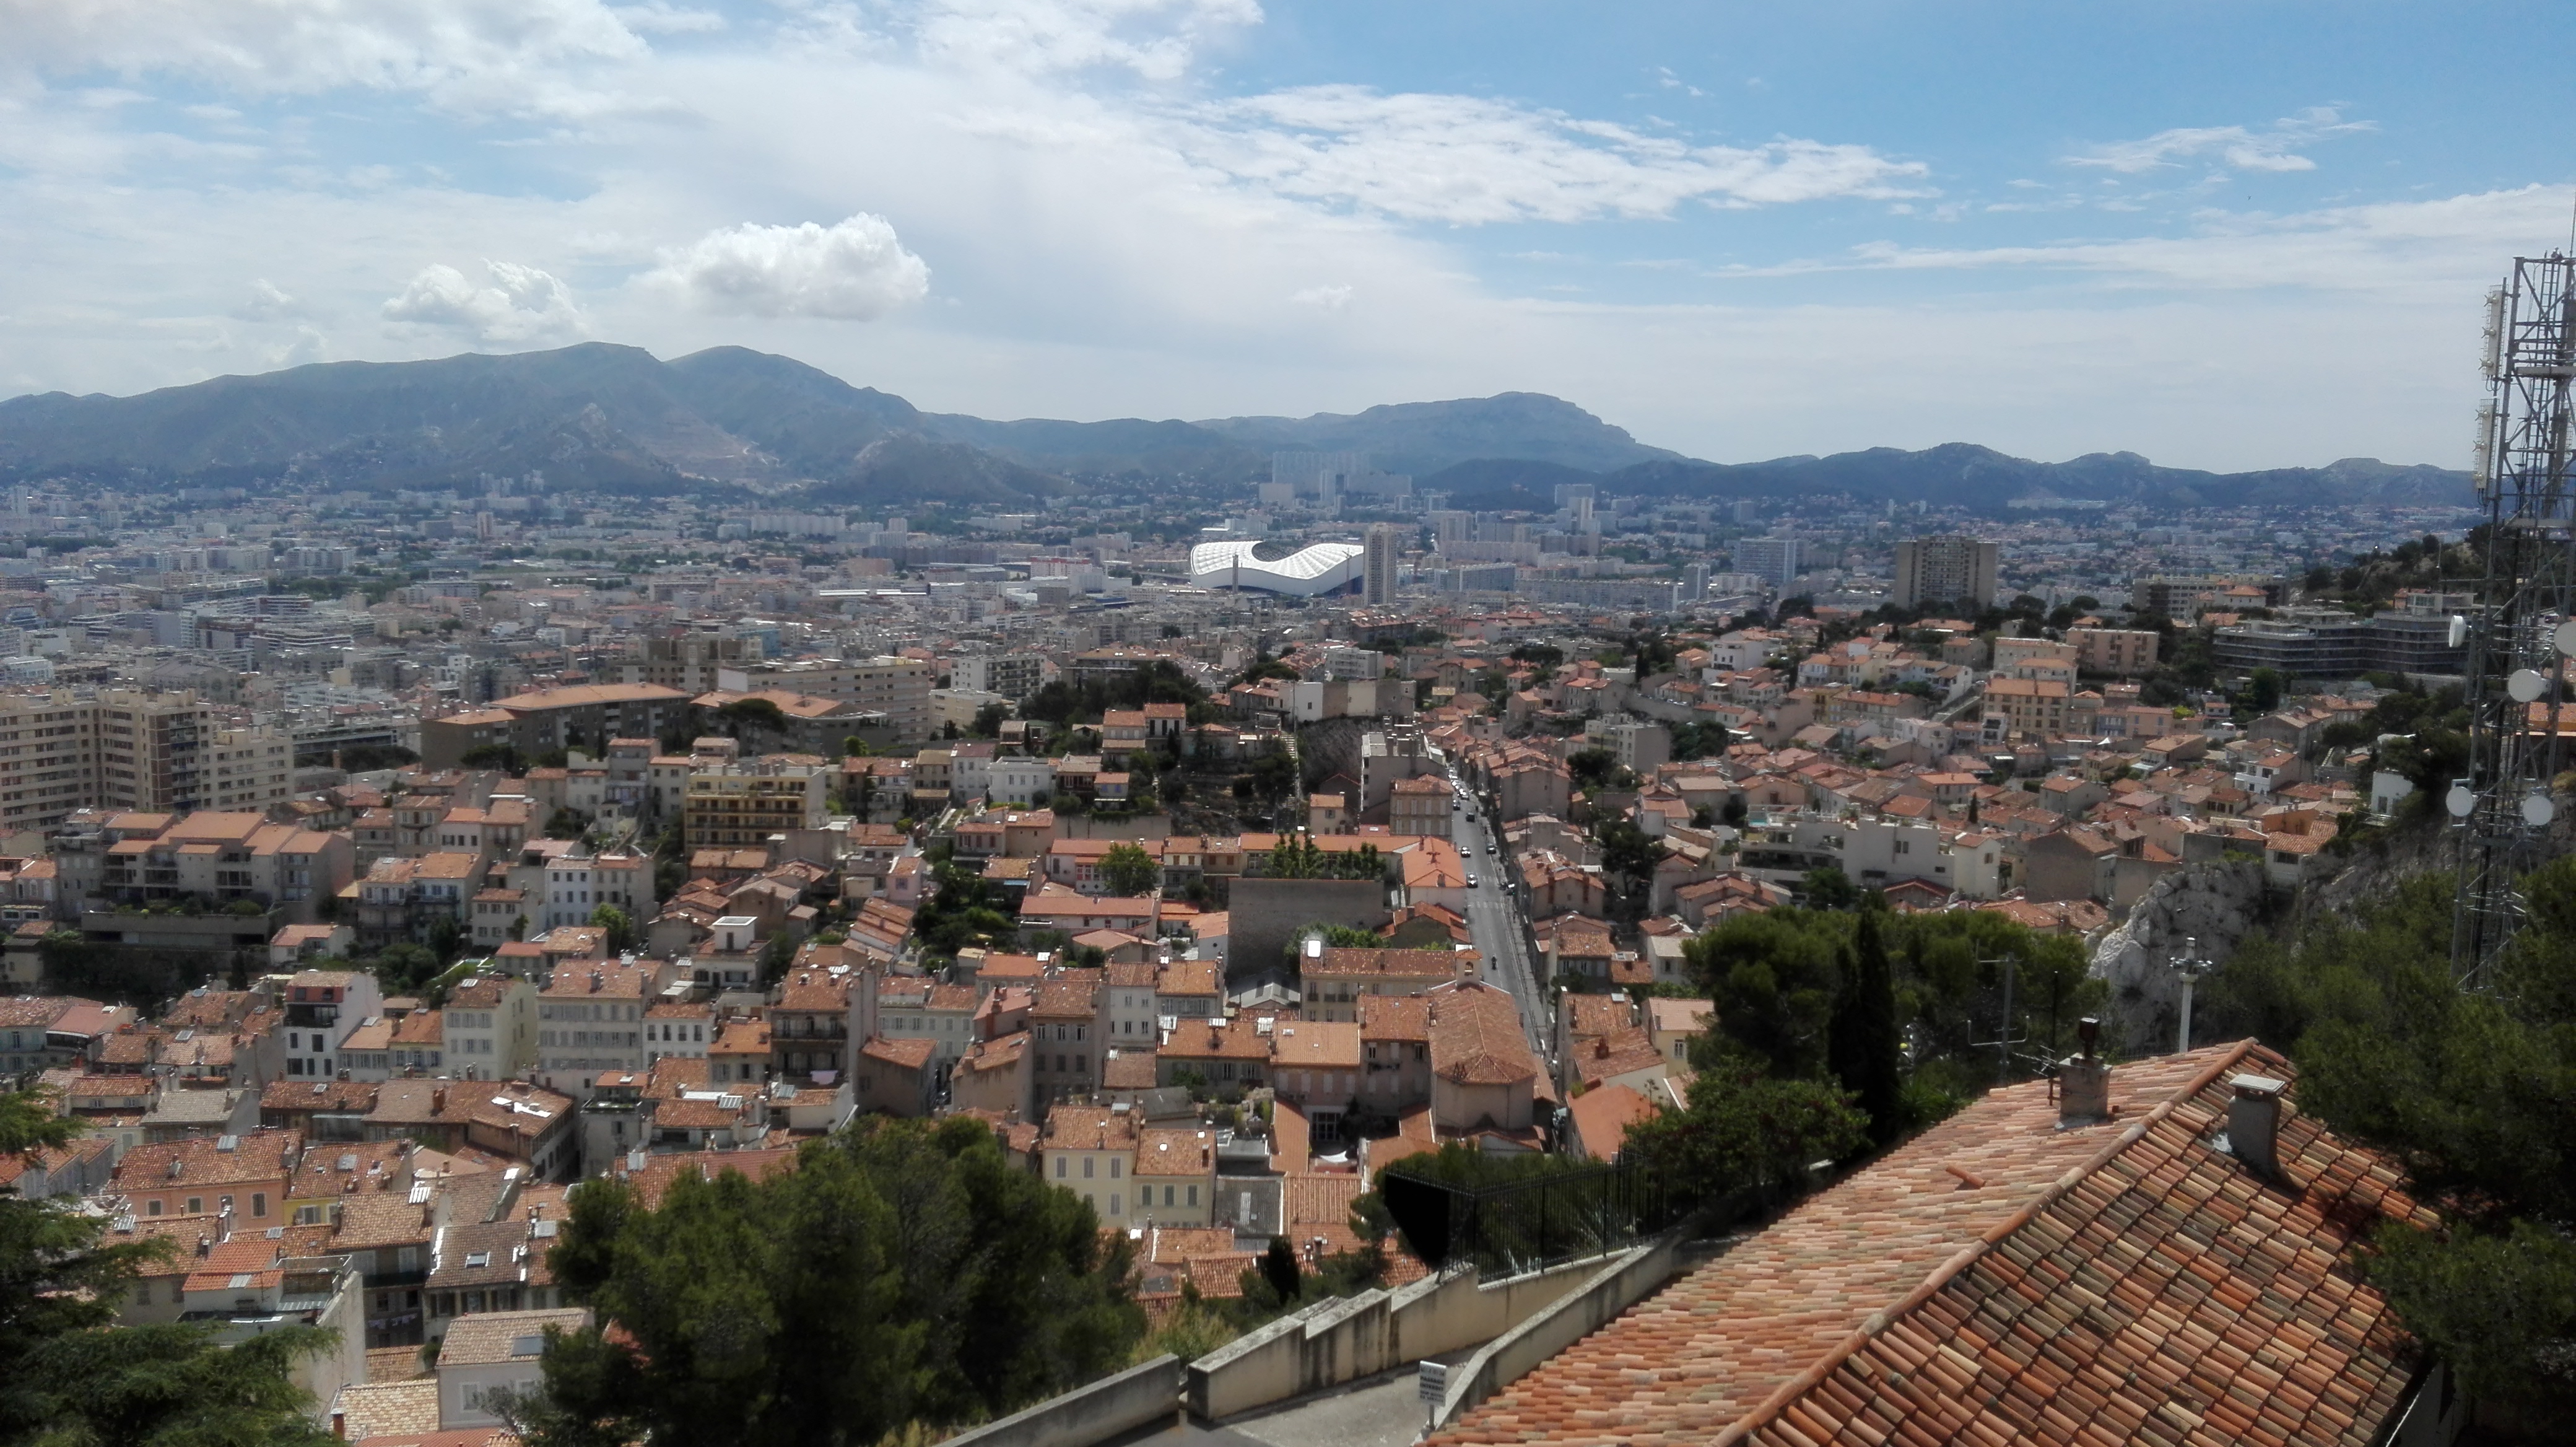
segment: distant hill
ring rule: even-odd
[[[328,363],[118,397],[53,393],[0,400],[0,477],[87,476],[145,488],[209,483],[256,488],[290,475],[357,488],[473,486],[481,475],[542,476],[548,489],[644,496],[688,494],[790,505],[898,504],[941,499],[987,506],[1035,505],[1068,491],[1068,477],[1104,475],[1242,485],[1266,479],[1274,449],[1357,450],[1467,510],[1548,510],[1557,484],[1593,480],[1605,496],[1736,498],[1840,494],[1995,509],[2014,499],[2138,502],[2165,507],[2222,502],[2294,504],[2447,501],[2466,497],[2465,474],[2351,458],[2322,468],[2227,474],[2159,467],[2132,453],[2094,454],[2061,463],[2031,462],[1967,443],[1718,465],[1647,446],[1571,402],[1535,393],[1373,407],[1355,415],[1079,422],[923,413],[902,397],[857,386],[790,358],[725,346],[662,362],[640,348],[592,343],[550,351],[401,363]]]
[[[1600,474],[1560,463],[1506,458],[1481,458],[1458,463],[1415,479],[1416,492],[1445,492],[1449,509],[1468,511],[1554,510],[1554,487],[1565,484],[1600,484]]]
[[[1198,427],[1261,449],[1365,450],[1382,470],[1421,476],[1475,459],[1509,458],[1552,463],[1592,472],[1680,458],[1680,454],[1639,444],[1627,433],[1569,402],[1545,394],[1510,392],[1486,398],[1377,406],[1355,415],[1319,414],[1305,418],[1241,417],[1199,422]]]
[[[1869,500],[1919,500],[1938,505],[1999,512],[2017,500],[2027,506],[2052,500],[2145,504],[2153,507],[2466,503],[2471,497],[2467,473],[2420,465],[2404,466],[2351,458],[2323,467],[2227,473],[2160,467],[2133,453],[2091,454],[2058,464],[2025,460],[1972,444],[1952,443],[1916,452],[1879,448],[1824,457],[1802,456],[1731,465],[1686,460],[1651,462],[1606,473],[1599,481],[1604,493],[1616,496],[1753,498],[1841,494]]]

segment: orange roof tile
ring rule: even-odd
[[[2285,1108],[2279,1144],[2293,1187],[2266,1182],[2209,1140],[2227,1121],[2230,1076],[2245,1072],[2292,1078],[2287,1061],[2247,1041],[2124,1066],[2114,1073],[2112,1122],[2063,1130],[2042,1081],[1999,1091],[1793,1211],[1778,1224],[1669,1286],[1481,1405],[1431,1443],[1671,1444],[1978,1443],[2257,1442],[2276,1447],[2372,1440],[2403,1396],[2419,1357],[2380,1297],[2343,1260],[2385,1217],[2430,1222],[2400,1191],[2397,1168]]]

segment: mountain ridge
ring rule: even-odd
[[[368,488],[456,486],[489,476],[540,477],[549,489],[647,497],[692,494],[777,505],[895,504],[940,499],[994,506],[1035,505],[1067,492],[1069,476],[1178,480],[1228,491],[1266,478],[1273,450],[1358,451],[1464,507],[1492,510],[1547,507],[1553,484],[1589,480],[1606,496],[1743,498],[1834,494],[1995,510],[2010,502],[2192,506],[2225,501],[2300,504],[2465,500],[2465,473],[2346,457],[2326,466],[2225,473],[2163,467],[2127,451],[2042,463],[1966,442],[1717,464],[1648,445],[1570,401],[1534,392],[1376,406],[1357,413],[1203,419],[1001,420],[935,412],[784,356],[724,345],[663,361],[641,348],[597,341],[540,353],[468,354],[415,362],[335,362],[215,379],[123,397],[47,392],[0,400],[0,477],[85,476],[163,487],[212,481],[252,486],[294,476]]]

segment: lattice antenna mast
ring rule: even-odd
[[[2576,404],[2576,258],[2554,251],[2543,258],[2516,258],[2510,278],[2488,296],[2483,365],[2490,392],[2479,412],[2472,476],[2488,511],[2474,606],[2455,623],[2470,643],[2466,697],[2471,719],[2471,772],[2453,784],[2445,801],[2461,841],[2461,874],[2453,941],[2454,972],[2463,988],[2484,988],[2491,964],[2523,920],[2519,878],[2537,863],[2554,808],[2550,791],[2576,729],[2576,701],[2569,698],[2567,660],[2576,647],[2576,495],[2570,495],[2570,404]]]

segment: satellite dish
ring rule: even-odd
[[[2453,817],[2464,819],[2474,811],[2476,804],[2476,796],[2465,781],[2456,781],[2446,796],[2445,802],[2447,810]]]
[[[2536,670],[2521,669],[2514,672],[2507,681],[2507,691],[2516,702],[2527,704],[2537,701],[2548,691],[2548,679]]]
[[[2455,614],[2451,618],[2448,631],[2448,646],[2454,648],[2462,646],[2466,641],[2468,629],[2467,620],[2463,616]]]
[[[2520,808],[2521,814],[2526,824],[2535,828],[2545,827],[2553,820],[2555,811],[2554,802],[2546,792],[2534,790],[2523,799]]]
[[[2560,623],[2553,632],[2553,643],[2562,656],[2576,658],[2576,619]]]

